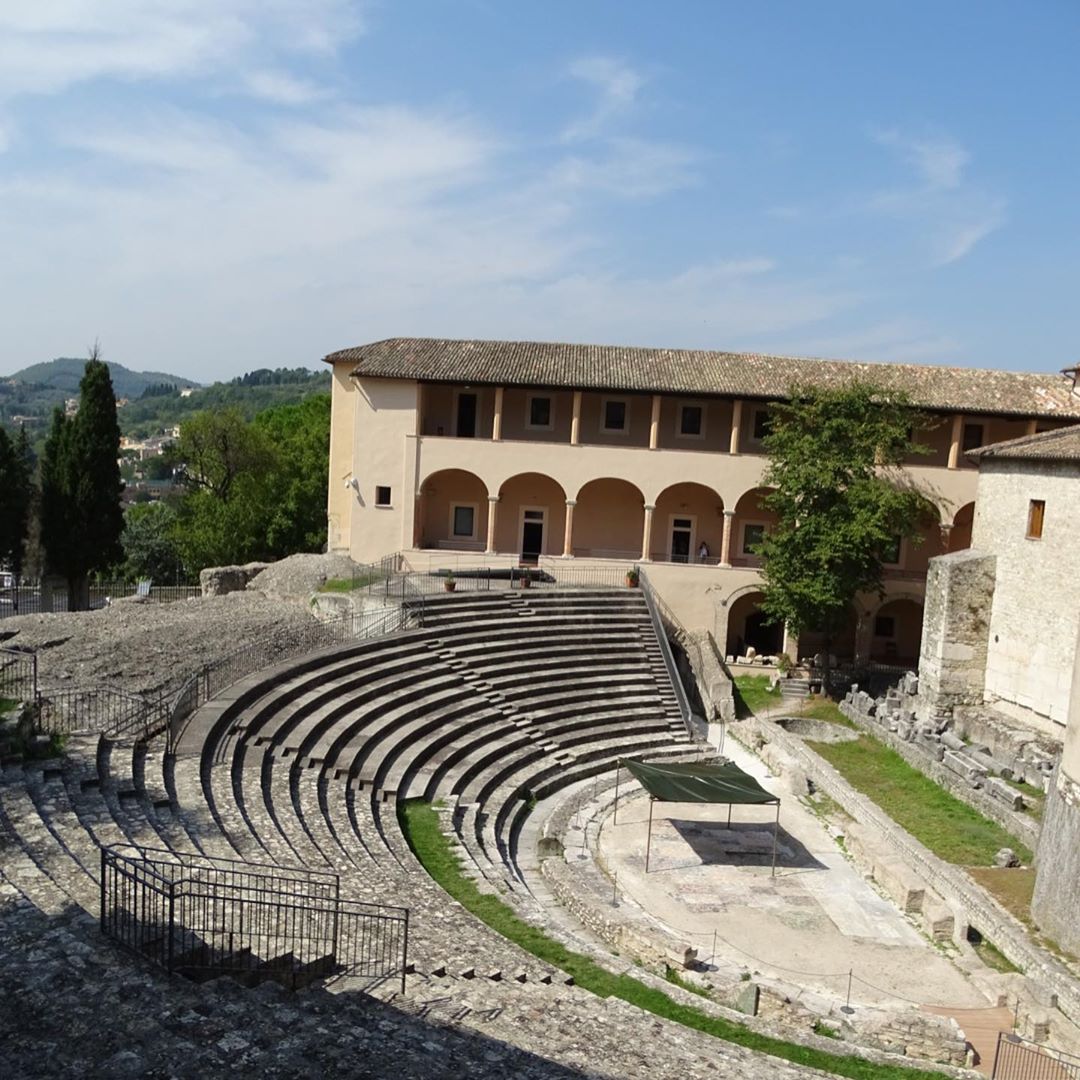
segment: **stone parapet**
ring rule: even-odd
[[[1060,947],[1075,953],[1080,951],[1080,918],[1077,913],[1077,885],[1080,881],[1080,784],[1059,768],[1047,800],[1043,830],[1039,848],[1040,871],[1037,877],[1032,906],[1033,915],[1041,928],[1056,941]]]

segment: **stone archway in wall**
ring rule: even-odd
[[[782,624],[769,624],[760,608],[764,595],[760,588],[750,586],[733,594],[726,604],[727,618],[724,630],[724,655],[737,657],[746,653],[747,648],[752,646],[759,655],[776,655],[782,651],[784,633]]]
[[[486,541],[489,504],[487,487],[479,477],[469,471],[458,469],[447,469],[430,474],[420,484],[417,512],[417,534],[415,542],[421,547],[451,550],[483,551]]]
[[[717,564],[721,555],[724,521],[724,505],[721,496],[711,488],[695,482],[681,482],[665,488],[656,499],[650,538],[650,557],[655,561]],[[703,544],[707,553],[701,554]]]
[[[573,520],[572,539],[573,555],[584,557],[613,558],[637,561],[641,556],[645,514],[643,494],[635,485],[625,480],[614,478],[598,478],[585,483],[576,494]]]
[[[848,605],[843,624],[840,630],[832,635],[830,643],[830,651],[838,663],[852,663],[856,659],[858,650],[857,644],[861,613],[858,605],[853,603]],[[797,653],[799,659],[814,657],[825,650],[826,642],[825,634],[817,630],[806,630],[799,636]]]
[[[515,475],[502,483],[496,508],[495,547],[497,552],[517,555],[529,561],[541,555],[563,555],[566,513],[566,493],[559,483],[545,474],[529,472]]]
[[[904,596],[887,600],[873,613],[869,654],[872,662],[894,664],[917,668],[920,654],[924,606],[920,599]]]
[[[971,547],[975,505],[974,501],[961,506],[954,516],[949,534],[948,553],[969,549]]]
[[[774,528],[778,519],[775,513],[764,507],[763,500],[774,489],[759,487],[745,492],[735,503],[731,539],[731,565],[736,566],[759,566],[762,560],[750,550],[763,534]]]

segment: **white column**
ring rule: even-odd
[[[576,500],[568,499],[566,502],[566,509],[563,558],[573,558],[573,527],[574,509],[576,505]]]
[[[573,396],[572,419],[570,445],[579,445],[580,439],[580,420],[582,393],[580,390],[575,390]]]
[[[495,554],[495,544],[497,513],[497,508],[499,501],[499,496],[488,496],[489,508],[487,530],[487,536],[485,554]]]
[[[951,536],[952,524],[940,524],[940,535],[941,549],[942,553],[948,553]]]
[[[495,389],[492,441],[501,441],[501,434],[503,410],[504,387],[500,386]]]
[[[650,450],[654,450],[658,449],[662,401],[661,396],[653,394],[652,399],[652,407],[650,427],[650,437],[649,446]]]
[[[959,467],[960,456],[962,444],[963,424],[963,414],[954,414],[952,425],[950,447],[948,461],[948,469],[954,470]]]
[[[653,516],[655,510],[655,506],[647,503],[644,508],[645,512],[641,560],[646,562],[650,561],[651,539]]]
[[[743,403],[741,399],[736,399],[733,403],[732,419],[729,450],[729,454],[736,455],[739,453],[740,434]]]
[[[726,568],[730,568],[731,541],[733,521],[735,514],[733,510],[725,509],[723,512],[724,521],[723,522],[722,543],[719,566]]]

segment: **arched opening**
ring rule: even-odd
[[[736,503],[732,527],[731,546],[731,565],[736,566],[759,566],[762,560],[754,551],[754,547],[774,528],[778,520],[777,515],[765,507],[764,499],[773,489],[757,488],[743,494]]]
[[[969,502],[960,508],[954,516],[949,536],[948,552],[953,552],[969,549],[972,541],[972,534],[975,506],[974,502]]]
[[[682,482],[666,488],[656,500],[651,532],[650,555],[653,560],[686,563],[718,563],[721,551],[723,535],[723,500],[712,488],[693,482]]]
[[[419,525],[417,541],[420,547],[470,551],[483,551],[485,546],[489,505],[487,488],[483,481],[473,473],[458,469],[447,469],[432,474],[422,481],[418,511]]]
[[[761,607],[763,593],[751,592],[737,598],[731,605],[728,618],[725,655],[737,657],[747,654],[747,649],[752,647],[758,655],[775,655],[781,652],[783,641],[783,627],[781,623],[769,624]]]
[[[500,487],[496,521],[495,538],[496,551],[503,553],[516,553],[526,562],[533,562],[541,555],[561,555],[563,551],[566,509],[566,495],[561,485],[546,475],[531,472],[516,475],[505,481]]]
[[[574,512],[572,543],[574,556],[627,559],[636,560],[641,556],[644,524],[644,496],[636,486],[624,480],[612,478],[601,478],[585,483],[577,494]]]
[[[917,538],[905,539],[899,549],[900,559],[898,563],[887,563],[885,568],[887,576],[923,579],[927,573],[929,559],[945,554],[940,518],[936,506],[927,510],[926,517],[919,522],[918,527]]]
[[[909,598],[898,598],[882,604],[873,617],[870,657],[872,661],[915,667],[918,662],[921,644],[923,613],[923,605],[917,601]]]
[[[856,644],[859,621],[858,613],[854,605],[849,604],[840,628],[833,633],[828,643],[828,649],[838,664],[853,662],[856,655]],[[826,636],[821,630],[806,630],[799,636],[797,652],[799,659],[812,658],[826,651]]]

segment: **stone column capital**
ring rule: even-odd
[[[569,508],[574,508],[577,504],[577,499],[566,499],[566,506]]]
[[[654,512],[656,508],[655,504],[650,504],[646,503],[644,506],[644,510],[648,513]]]
[[[735,515],[735,511],[730,509],[725,508],[722,512],[724,517],[728,519],[733,519]]]
[[[488,502],[491,504],[497,504],[500,500],[501,496],[496,495],[494,496],[488,496]]]

